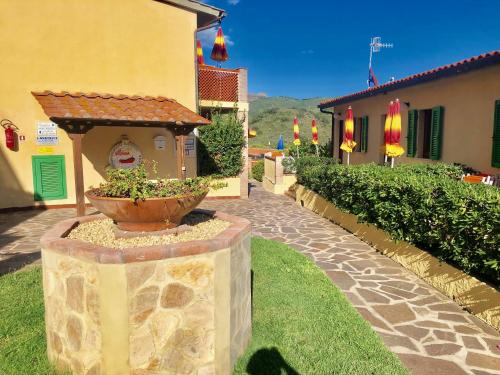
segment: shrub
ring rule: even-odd
[[[306,156],[316,156],[316,147],[312,143],[310,139],[302,138],[301,136],[301,145],[298,147],[299,151],[299,157]],[[331,157],[331,139],[329,141],[323,144],[318,145],[318,152],[320,157]],[[297,148],[293,143],[288,146],[287,150],[287,154],[292,157],[297,158]]]
[[[153,162],[152,168],[155,179],[151,180],[147,171],[146,165],[142,163],[136,167],[128,169],[119,169],[107,168],[107,182],[101,184],[98,188],[92,190],[96,195],[104,197],[125,198],[129,198],[133,201],[151,198],[168,197],[178,197],[188,195],[193,195],[197,196],[207,193],[210,188],[219,189],[225,185],[222,183],[214,183],[212,179],[207,177],[203,178],[199,177],[185,180],[158,179],[156,175],[156,163]]]
[[[264,169],[264,160],[259,160],[258,162],[252,165],[252,172],[251,170],[252,176],[253,178],[258,181],[261,182],[263,181]]]
[[[467,184],[457,180],[461,167],[440,164],[432,165],[401,165],[392,169],[372,164],[349,166],[331,164],[327,166],[320,160],[301,160],[297,166],[298,183],[314,191],[333,203],[339,208],[356,215],[362,221],[371,223],[388,232],[394,239],[407,241],[427,250],[442,259],[456,265],[463,270],[491,280],[498,285],[500,280],[500,253],[498,245],[500,241],[500,190],[494,187],[481,184]]]
[[[203,176],[210,175],[218,175],[224,177],[233,177],[237,176],[241,173],[243,166],[243,155],[242,150],[245,145],[244,128],[243,130],[242,120],[238,119],[236,111],[234,111],[229,114],[223,114],[218,111],[214,111],[211,115],[211,125],[199,127],[198,157],[200,161],[199,168],[199,174]]]

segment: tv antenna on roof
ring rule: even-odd
[[[370,45],[369,68],[369,74],[367,84],[369,89],[369,86],[370,88],[372,83],[374,86],[378,86],[378,82],[372,69],[372,63],[373,53],[375,53],[379,52],[383,48],[393,48],[393,44],[391,43],[382,43],[381,38],[382,37],[373,37],[372,36]]]

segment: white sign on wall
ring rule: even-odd
[[[37,145],[46,146],[58,145],[57,124],[50,122],[37,122],[37,137],[36,141]]]

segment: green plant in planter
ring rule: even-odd
[[[216,190],[226,186],[226,184],[211,177],[203,177],[189,178],[185,180],[180,180],[161,178],[157,177],[156,161],[151,163],[151,168],[155,179],[150,179],[146,164],[143,162],[136,167],[128,169],[118,169],[108,168],[106,171],[106,178],[107,182],[101,184],[94,192],[97,196],[119,198],[129,198],[133,201],[140,200],[145,200],[149,198],[174,198],[189,195],[198,196],[207,193],[210,188]]]
[[[243,149],[245,146],[245,138],[243,124],[243,120],[238,118],[237,111],[234,110],[229,113],[222,113],[222,109],[216,109],[211,113],[210,117],[212,124],[198,128],[199,132],[198,152],[199,166],[199,171],[201,175],[218,175],[224,177],[237,177],[241,172],[244,164]]]

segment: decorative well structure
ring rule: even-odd
[[[244,351],[251,337],[251,295],[250,224],[247,220],[216,212],[213,217],[230,222],[229,227],[212,239],[155,246],[122,249],[102,247],[81,241],[67,238],[67,234],[78,224],[104,218],[99,215],[81,217],[60,222],[41,238],[46,326],[49,359],[59,368],[69,370],[75,375],[144,374],[230,374],[237,359]]]

